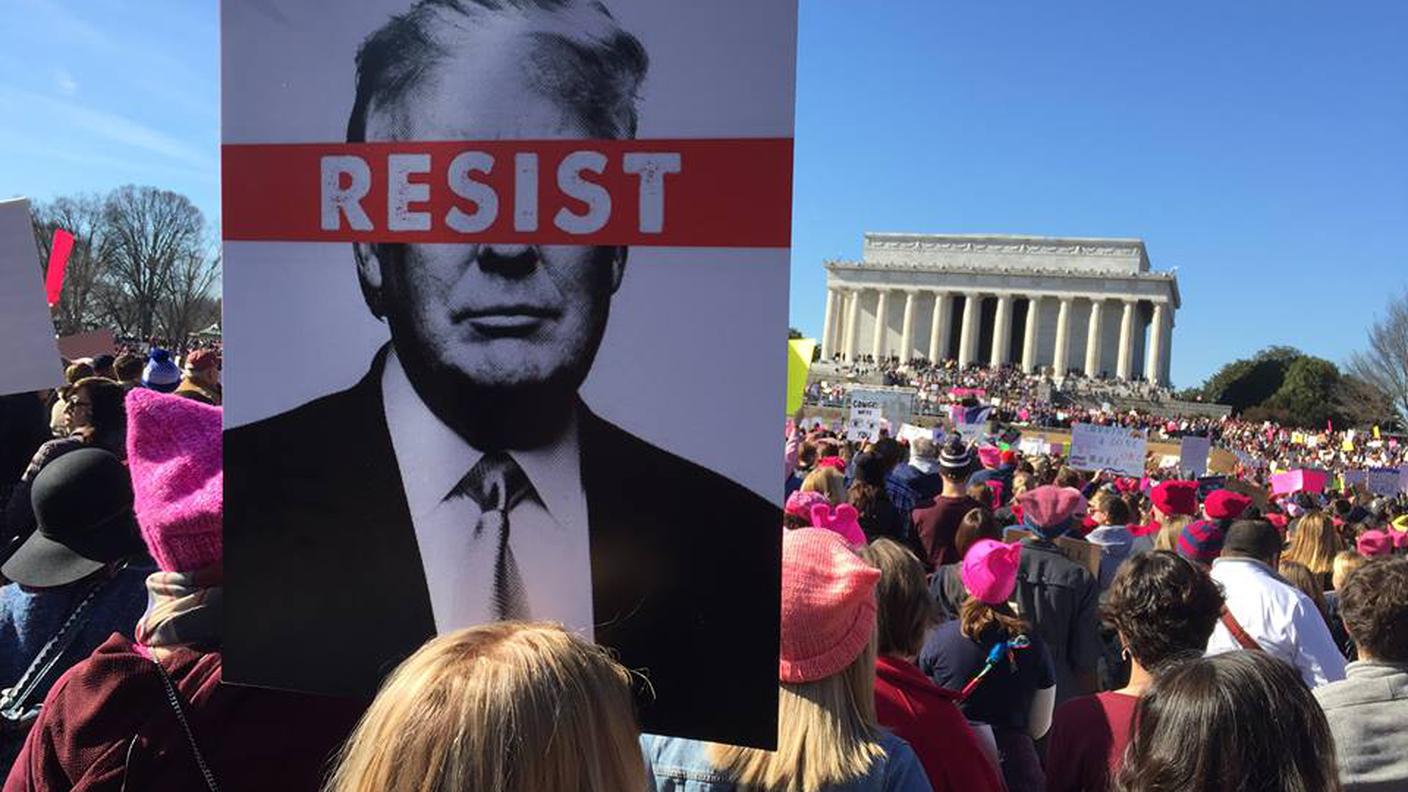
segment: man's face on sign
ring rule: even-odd
[[[365,285],[377,293],[397,351],[419,389],[418,377],[431,377],[436,385],[503,392],[544,389],[572,394],[586,377],[605,330],[611,297],[618,287],[624,268],[625,248],[586,246],[502,244],[402,244],[358,246],[359,273]],[[373,105],[368,119],[366,140],[513,140],[572,139],[589,137],[575,112],[530,86],[524,51],[532,45],[521,39],[516,42],[489,42],[438,62],[405,96],[385,107]]]

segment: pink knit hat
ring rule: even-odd
[[[819,492],[796,490],[787,498],[784,510],[785,514],[809,521],[812,519],[811,514],[813,507],[819,505],[828,506],[829,502],[825,495]]]
[[[1007,544],[989,539],[980,539],[969,548],[961,564],[960,575],[962,582],[971,595],[980,601],[993,605],[1004,603],[1010,598],[1015,588],[1021,548],[1020,543]]]
[[[983,467],[991,469],[1000,466],[1001,462],[1001,450],[994,446],[980,446],[977,450],[978,457]]]
[[[134,507],[144,541],[162,571],[194,571],[222,561],[223,478],[220,409],[196,401],[137,388],[127,395],[127,452],[134,493]]]
[[[859,523],[857,510],[851,504],[840,504],[833,509],[824,503],[811,506],[811,526],[827,530],[838,534],[852,547],[859,547],[867,543],[865,535]]]
[[[837,533],[817,528],[801,528],[783,533],[781,627],[779,680],[788,683],[800,683],[824,679],[843,671],[860,655],[871,639],[876,627],[875,588],[881,572],[859,558]]]
[[[1367,557],[1386,556],[1392,554],[1395,544],[1394,539],[1386,532],[1374,529],[1370,529],[1361,533],[1356,542],[1356,549],[1359,554]]]

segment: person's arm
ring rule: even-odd
[[[1039,740],[1045,736],[1051,727],[1055,703],[1055,686],[1052,685],[1038,690],[1033,697],[1029,713],[1028,726],[1028,734],[1035,740]]]
[[[1310,685],[1316,687],[1345,678],[1345,662],[1323,618],[1308,598],[1298,598],[1297,603],[1290,616],[1289,628],[1295,652],[1295,665]]]

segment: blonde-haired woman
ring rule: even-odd
[[[603,651],[553,624],[501,622],[450,633],[431,640],[398,667],[384,685],[341,752],[325,789],[329,792],[437,792],[441,790],[492,790],[496,792],[616,792],[647,788],[627,672]]]
[[[1280,558],[1282,563],[1298,563],[1308,568],[1316,577],[1318,583],[1323,591],[1331,590],[1335,555],[1345,549],[1329,515],[1324,512],[1315,511],[1303,515],[1292,527],[1289,547]]]
[[[783,534],[783,584],[778,745],[775,752],[648,735],[641,740],[659,792],[762,790],[769,792],[930,792],[931,786],[913,750],[903,740],[878,727],[875,714],[876,608],[875,588],[881,572],[858,558],[837,534],[822,529],[800,528]]]
[[[829,466],[822,466],[815,469],[806,476],[801,486],[801,491],[817,492],[826,496],[831,506],[836,506],[846,502],[848,498],[844,475],[841,471]]]
[[[1154,542],[1154,549],[1176,552],[1178,537],[1186,526],[1192,522],[1192,518],[1186,515],[1168,516],[1156,535]]]

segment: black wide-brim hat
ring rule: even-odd
[[[70,584],[93,574],[108,564],[141,550],[140,534],[132,506],[132,492],[127,470],[114,455],[98,449],[86,448],[70,452],[49,463],[34,479],[30,494],[38,527],[0,567],[0,575],[19,584],[31,587],[56,587]]]

